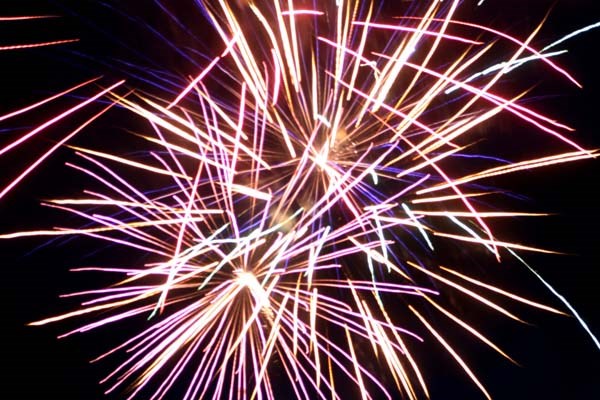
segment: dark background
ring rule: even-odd
[[[205,63],[200,55],[183,57],[143,25],[143,21],[162,28],[160,32],[178,45],[195,46],[201,52],[210,52],[212,38],[205,23],[191,1],[175,2],[196,41],[166,22],[150,1],[130,1],[113,10],[97,1],[1,1],[0,16],[51,14],[62,17],[42,21],[0,22],[0,45],[80,37],[80,43],[44,49],[0,52],[0,115],[91,77],[102,75],[103,85],[126,76],[134,84],[145,85],[149,70],[161,67],[183,77]],[[93,365],[88,361],[111,347],[128,327],[118,326],[57,341],[56,336],[77,325],[61,323],[39,328],[26,323],[72,309],[75,302],[58,299],[58,295],[98,285],[97,277],[80,277],[67,269],[91,262],[94,244],[85,241],[49,243],[39,239],[0,241],[1,294],[1,350],[0,399],[101,399],[103,388],[97,383],[114,365],[115,360]],[[595,333],[600,334],[600,251],[599,162],[595,160],[551,167],[512,178],[502,185],[527,196],[525,208],[556,214],[542,219],[513,221],[506,236],[521,238],[527,243],[568,253],[561,256],[528,255],[527,259],[578,311]],[[523,366],[518,367],[465,342],[463,354],[495,399],[563,399],[600,398],[600,351],[573,318],[555,316],[525,309],[521,311],[531,326],[505,321],[499,316],[485,320],[492,337]],[[532,92],[533,105],[577,129],[573,136],[587,148],[599,148],[598,119],[600,82],[597,55],[600,29],[570,40],[563,47],[570,51],[557,60],[585,86],[580,90],[567,84],[557,74],[527,66],[514,79],[529,79],[540,87]],[[527,1],[487,0],[484,6],[475,9],[474,2],[464,1],[460,17],[488,24],[524,38],[552,7],[548,20],[533,44],[537,49],[571,31],[600,20],[597,0]],[[62,150],[0,203],[1,232],[52,226],[63,217],[38,206],[40,200],[68,192],[73,178],[63,164],[71,152]],[[460,371],[439,352],[423,353],[433,399],[482,398]],[[68,99],[12,121],[0,123],[0,144],[70,104]],[[3,185],[48,143],[34,142],[0,160],[0,178]],[[515,280],[515,290],[560,308],[561,304],[524,272],[508,271]],[[103,120],[82,141],[100,142],[112,122]],[[49,141],[77,123],[77,116],[48,131]],[[139,69],[118,60],[148,67]]]

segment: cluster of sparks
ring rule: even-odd
[[[568,138],[571,128],[519,102],[528,87],[511,96],[500,95],[504,74],[533,59],[577,86],[575,79],[531,45],[542,24],[522,41],[488,27],[454,19],[459,2],[432,2],[420,15],[383,21],[373,2],[353,0],[317,3],[314,7],[294,0],[236,3],[219,0],[201,6],[222,40],[222,51],[173,98],[163,99],[133,92],[121,93],[123,81],[109,86],[1,148],[0,156],[102,97],[111,103],[38,157],[36,161],[1,187],[0,198],[6,195],[36,167],[112,106],[123,108],[148,122],[149,132],[136,133],[144,154],[126,155],[72,146],[80,161],[71,165],[104,188],[79,197],[47,201],[45,205],[72,213],[86,221],[84,227],[8,233],[1,237],[85,235],[139,251],[145,261],[129,266],[79,268],[123,276],[110,287],[70,294],[86,298],[80,309],[33,323],[39,325],[87,315],[99,317],[64,336],[136,318],[142,327],[138,334],[99,358],[121,351],[124,361],[105,379],[110,391],[129,385],[131,399],[144,393],[151,399],[166,398],[185,379],[180,398],[275,398],[284,386],[299,398],[339,398],[352,385],[363,399],[403,396],[412,399],[428,396],[427,380],[411,350],[425,342],[437,342],[487,398],[489,393],[455,346],[444,337],[431,315],[436,313],[508,359],[508,355],[443,302],[440,291],[465,296],[484,307],[520,322],[513,312],[488,298],[493,295],[559,314],[555,309],[513,294],[443,264],[444,253],[435,251],[441,241],[483,248],[498,262],[521,251],[548,251],[502,239],[490,228],[490,219],[534,214],[493,210],[485,200],[499,194],[485,185],[484,179],[595,156]],[[560,153],[510,163],[469,152],[478,139],[472,133],[500,114],[509,115],[566,148]],[[6,120],[98,82],[93,79],[0,118]],[[498,43],[514,48],[503,62],[480,68]],[[460,157],[461,173],[451,168]]]

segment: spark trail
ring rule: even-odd
[[[120,81],[1,149],[0,156],[59,120],[102,97],[147,122],[148,131],[134,133],[144,154],[128,154],[71,146],[80,161],[68,164],[104,188],[72,198],[49,200],[44,205],[79,216],[83,226],[3,234],[2,239],[29,236],[87,236],[141,253],[146,261],[124,266],[78,268],[120,276],[112,286],[68,295],[84,298],[78,310],[32,323],[36,326],[80,316],[90,321],[63,336],[133,319],[140,322],[139,333],[105,354],[121,353],[124,361],[104,380],[110,392],[129,385],[130,397],[169,398],[172,391],[182,398],[276,398],[289,388],[297,398],[343,398],[349,386],[364,399],[401,396],[414,399],[429,395],[427,380],[413,351],[418,346],[438,344],[482,393],[490,398],[483,382],[437,323],[443,318],[511,361],[511,357],[458,314],[440,293],[468,298],[476,306],[521,322],[514,311],[492,299],[500,298],[561,315],[559,310],[482,281],[446,264],[447,246],[483,248],[498,264],[522,251],[549,252],[532,245],[513,242],[492,229],[491,219],[540,215],[502,209],[498,190],[485,185],[488,178],[595,157],[571,138],[571,128],[521,102],[529,87],[507,87],[501,78],[511,68],[526,61],[545,63],[548,73],[577,81],[531,45],[542,23],[523,41],[483,26],[454,20],[459,2],[434,2],[408,18],[393,19],[380,15],[374,2],[350,0],[317,4],[295,1],[231,3],[221,0],[200,5],[222,42],[216,55],[177,95],[158,97],[137,92],[123,93]],[[510,162],[477,154],[478,128],[500,117],[517,119],[563,152]],[[513,49],[500,64],[479,73],[498,43]],[[2,197],[26,175],[31,168],[6,185]],[[50,99],[17,112],[27,112]],[[31,165],[33,169],[54,150]]]

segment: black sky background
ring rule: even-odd
[[[43,239],[0,241],[1,294],[0,400],[121,398],[104,396],[99,382],[119,358],[96,364],[88,362],[127,336],[128,324],[58,340],[56,336],[76,326],[78,321],[31,328],[27,323],[73,309],[75,303],[57,296],[84,288],[98,286],[97,277],[80,277],[67,269],[92,262],[96,244],[84,240],[46,244]],[[107,2],[119,5],[132,19],[94,1],[58,1],[1,0],[0,15],[51,14],[62,16],[45,21],[0,22],[0,45],[77,37],[81,42],[53,48],[0,52],[0,115],[86,79],[103,74],[102,84],[126,77],[135,85],[138,78],[129,75],[135,68],[112,62],[114,58],[128,60],[137,65],[156,63],[181,75],[194,72],[194,64],[173,52],[134,21],[137,17],[157,24],[164,20],[149,6],[153,1]],[[584,161],[526,173],[502,182],[503,186],[527,196],[524,208],[556,214],[542,219],[513,221],[508,227],[511,235],[531,244],[568,253],[562,256],[528,255],[527,259],[578,311],[593,331],[600,335],[600,161]],[[567,399],[600,398],[600,351],[573,318],[556,316],[521,308],[520,314],[532,325],[523,325],[494,316],[483,320],[493,339],[523,366],[517,366],[467,342],[462,353],[496,399]],[[562,47],[570,51],[557,60],[583,84],[583,89],[574,88],[544,68],[544,79],[537,69],[525,69],[516,79],[532,79],[532,85],[539,83],[532,96],[533,106],[576,128],[574,138],[588,148],[600,148],[599,116],[600,66],[598,59],[600,29],[575,38]],[[492,25],[524,38],[553,6],[548,21],[533,44],[538,48],[571,31],[600,20],[597,0],[549,1],[486,0],[485,6],[475,9],[475,1],[465,1],[460,16]],[[63,166],[70,153],[67,149],[57,154],[0,203],[0,232],[51,226],[63,216],[38,206],[40,200],[67,193],[75,177]],[[483,398],[465,376],[432,345],[431,353],[422,353],[434,399],[476,399]],[[0,144],[18,132],[43,121],[45,117],[70,103],[66,100],[17,120],[0,123]],[[557,307],[562,305],[524,271],[509,271],[510,276],[518,279],[506,286]],[[24,164],[28,155],[36,156],[37,141],[24,147],[23,153],[0,159],[1,184]],[[207,24],[193,28],[200,51],[210,50],[212,39]],[[114,127],[110,121],[104,120],[90,130],[91,142],[103,139],[103,129]],[[190,44],[180,30],[164,24],[164,34],[177,42]],[[75,118],[49,130],[50,140],[82,120]],[[186,22],[201,21],[199,13],[191,11],[183,17]],[[187,11],[193,1],[177,2],[176,10]],[[109,36],[125,38],[121,44]],[[109,255],[100,252],[99,260]]]

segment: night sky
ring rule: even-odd
[[[152,1],[57,1],[1,0],[0,16],[56,15],[61,17],[35,21],[0,21],[0,45],[78,38],[80,42],[56,47],[0,52],[0,115],[82,81],[102,75],[99,82],[104,85],[126,77],[132,87],[140,86],[152,91],[143,68],[162,68],[182,78],[207,62],[199,54],[209,52],[214,38],[191,0],[180,0],[174,9],[190,27],[188,32],[169,24]],[[1,292],[1,348],[0,398],[9,400],[46,399],[116,399],[120,396],[104,396],[100,381],[118,362],[118,356],[93,365],[88,362],[125,338],[134,327],[128,323],[59,340],[55,337],[84,321],[76,320],[33,328],[27,323],[73,309],[77,303],[58,295],[109,283],[104,277],[68,273],[69,268],[131,255],[125,250],[106,251],[91,240],[68,240],[22,239],[0,242]],[[553,214],[544,218],[511,220],[505,227],[504,237],[514,237],[535,246],[554,249],[566,255],[527,255],[527,259],[578,311],[596,334],[600,335],[600,161],[590,160],[528,172],[500,181],[503,187],[524,195],[523,208]],[[495,399],[567,399],[600,398],[600,351],[575,320],[521,307],[518,312],[530,325],[520,324],[492,314],[480,319],[493,339],[522,365],[516,366],[467,339],[459,348]],[[569,53],[556,59],[582,83],[584,89],[578,89],[545,68],[529,67],[507,79],[529,79],[533,88],[528,103],[576,129],[573,137],[586,148],[600,148],[599,114],[600,66],[597,55],[600,32],[600,28],[565,43]],[[488,0],[482,8],[474,9],[477,1],[465,1],[459,16],[500,28],[523,39],[552,7],[548,20],[533,44],[538,48],[580,27],[600,21],[598,0]],[[73,157],[67,148],[48,161],[0,203],[0,233],[50,227],[65,216],[39,206],[41,200],[80,191],[84,182],[63,165]],[[436,346],[421,351],[433,399],[478,399],[483,397],[461,371]],[[2,186],[46,145],[91,114],[87,111],[51,129],[43,139],[28,144],[0,160],[0,174]],[[563,310],[562,305],[526,272],[516,267],[507,271],[504,287]],[[15,120],[0,122],[0,144],[76,101],[71,97]],[[77,144],[93,145],[111,136],[107,132],[133,126],[134,122],[104,118],[75,140]],[[180,54],[157,38],[159,33],[186,49]],[[144,22],[160,29],[153,34]],[[534,138],[548,139],[537,132]],[[519,146],[512,140],[505,146]]]

